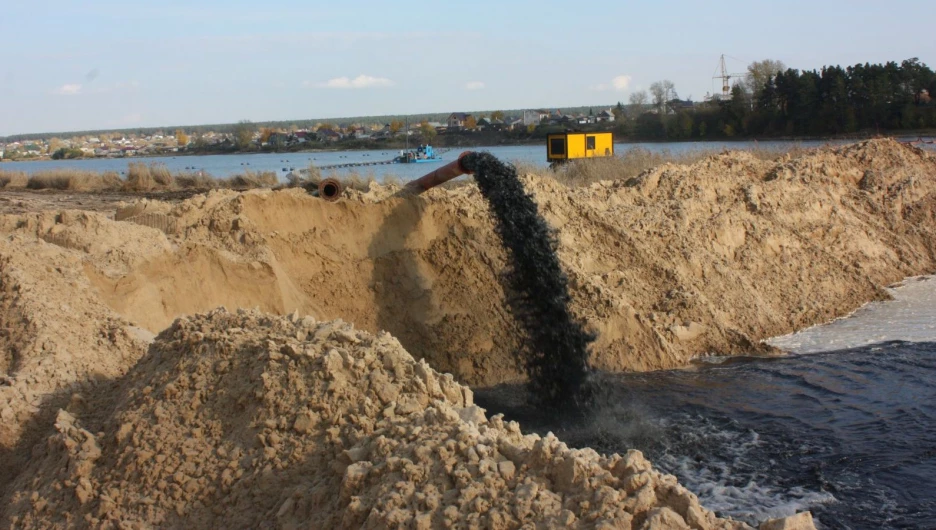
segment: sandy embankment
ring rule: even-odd
[[[271,317],[215,314],[183,321],[150,346],[148,340],[179,316],[224,307],[256,307],[265,313],[311,315],[320,322],[340,318],[367,332],[390,331],[412,356],[468,385],[488,385],[520,378],[510,355],[518,339],[497,277],[505,258],[478,190],[472,186],[402,200],[383,187],[329,204],[296,191],[213,192],[173,207],[156,202],[140,203],[118,213],[119,222],[97,213],[72,211],[0,217],[0,347],[1,475],[12,478],[32,453],[31,468],[14,483],[5,482],[5,517],[41,526],[54,520],[55,506],[72,506],[82,518],[241,524],[211,511],[218,502],[239,505],[248,517],[279,517],[284,526],[322,508],[321,525],[342,522],[330,509],[346,510],[356,497],[364,508],[351,522],[405,518],[442,525],[461,492],[479,480],[488,488],[469,499],[484,525],[505,516],[494,497],[529,495],[536,514],[564,522],[678,517],[690,522],[689,501],[668,499],[669,479],[653,478],[654,501],[640,509],[636,473],[608,458],[522,437],[513,427],[458,416],[471,404],[451,390],[439,393],[409,358],[385,367],[418,405],[409,411],[402,396],[385,399],[370,350],[390,338],[311,339],[318,327]],[[889,141],[873,141],[772,163],[739,153],[714,156],[692,166],[662,166],[630,182],[605,182],[574,191],[535,175],[525,181],[560,240],[560,256],[569,275],[575,313],[600,335],[591,362],[605,370],[649,370],[681,366],[697,355],[768,352],[758,341],[839,316],[882,294],[880,287],[904,277],[936,270],[936,160],[930,154]],[[294,424],[318,392],[349,393],[347,403],[325,412],[309,409],[312,428],[297,431]],[[391,492],[394,481],[437,484],[437,504],[427,503],[425,492]],[[323,498],[347,480],[363,481],[365,493]],[[238,383],[212,375],[224,359],[248,380]],[[372,484],[356,462],[383,466]],[[337,358],[346,372],[340,392],[334,380]],[[425,441],[432,463],[422,461],[414,441]],[[281,481],[294,472],[306,478],[305,486]],[[362,443],[368,452],[348,456],[340,451]],[[507,480],[498,465],[511,460],[515,473]],[[528,516],[511,512],[508,527]],[[328,472],[318,473],[315,462],[329,462]],[[531,457],[537,443],[550,454]],[[248,323],[259,330],[234,332]],[[180,454],[189,462],[166,463]]]

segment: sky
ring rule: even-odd
[[[898,61],[914,57],[936,68],[936,31],[932,31],[931,2],[849,0],[762,2],[723,0],[716,2],[594,0],[587,2],[484,0],[444,2],[435,1],[277,2],[162,0],[158,2],[47,0],[35,3],[10,0],[0,12],[0,135],[139,127],[152,127],[382,115],[612,104],[661,79],[673,80],[679,97],[699,100],[720,86],[712,77],[724,53],[730,73],[743,73],[752,61],[771,58],[797,69],[818,69],[824,65]]]

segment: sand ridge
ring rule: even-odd
[[[473,404],[471,390],[413,358],[387,332],[374,337],[340,321],[320,323],[309,317],[277,317],[254,311],[217,311],[180,319],[158,337],[149,352],[122,381],[110,399],[114,411],[89,430],[79,415],[59,410],[52,433],[11,488],[1,524],[24,528],[66,527],[175,528],[265,527],[296,528],[404,527],[409,528],[517,528],[532,521],[542,528],[659,528],[745,528],[744,524],[716,518],[671,476],[659,474],[638,451],[604,457],[589,449],[571,450],[553,436],[523,435],[518,424],[490,417]]]
[[[503,516],[494,497],[521,494],[479,453],[450,447],[442,437],[484,422],[458,414],[471,405],[458,382],[484,386],[523,378],[513,359],[519,332],[498,279],[505,257],[478,189],[472,185],[401,198],[394,187],[373,186],[367,193],[348,191],[340,202],[327,203],[298,190],[236,192],[216,190],[173,205],[152,201],[123,205],[116,216],[69,210],[0,216],[0,465],[4,520],[37,527],[112,523],[184,525],[222,520],[209,507],[225,502],[220,452],[239,450],[236,469],[260,482],[267,464],[276,478],[276,458],[333,487],[345,480],[346,467],[320,474],[311,462],[341,460],[349,438],[326,450],[329,429],[358,437],[384,420],[386,443],[416,465],[408,440],[420,426],[458,462],[467,457],[469,475],[497,492],[475,511],[488,524]],[[875,140],[766,163],[742,152],[714,155],[692,166],[663,165],[628,181],[608,181],[572,190],[549,178],[527,174],[523,183],[558,236],[561,264],[569,276],[573,312],[598,334],[590,364],[604,370],[649,370],[684,366],[699,354],[774,353],[759,340],[845,315],[867,301],[886,296],[880,288],[906,276],[933,272],[936,261],[936,156],[889,140]],[[607,456],[570,452],[553,439],[545,461],[527,469],[536,485],[524,490],[546,521],[631,522],[692,520],[684,497],[622,512],[580,503],[584,491],[627,507],[634,495]],[[293,426],[307,405],[291,401],[298,385],[312,385],[308,399],[328,402],[330,387],[313,385],[327,374],[324,358],[351,364],[358,384],[341,387],[353,397],[329,412],[332,424],[305,442]],[[367,490],[368,511],[344,522],[326,508],[322,525],[396,520],[440,524],[457,519],[415,497]],[[325,506],[310,487],[257,500],[251,485],[238,494],[245,519],[282,514],[283,527],[305,520],[298,506]],[[226,355],[257,377],[276,366],[275,402],[219,402],[217,392],[257,400],[262,377],[224,390],[200,358]],[[416,415],[395,426],[369,387],[376,360],[388,355],[405,368],[393,377],[413,395],[391,401]],[[538,443],[493,418],[485,422],[495,439],[470,431],[470,442],[490,447],[503,436],[519,447]],[[581,460],[588,487],[570,494],[552,466]],[[240,418],[232,427],[194,406],[191,391]],[[143,468],[167,482],[159,499],[142,494]],[[299,461],[278,452],[266,459],[271,434],[289,442]],[[376,478],[405,473],[406,461],[374,477],[378,491],[394,490]],[[432,409],[443,418],[432,429],[412,423]],[[162,463],[157,450],[133,446],[136,425],[142,442],[166,444]],[[200,472],[184,461],[150,469],[180,455],[205,462]],[[312,360],[299,371],[286,360],[308,349]],[[445,498],[435,462],[422,470]],[[164,392],[171,378],[187,381],[186,393]],[[513,461],[517,477],[523,462],[489,451],[489,462]],[[181,416],[159,420],[159,408],[177,407]],[[315,338],[316,329],[344,329],[333,338]],[[416,365],[440,384],[441,396],[417,372]],[[65,522],[57,507],[72,507],[79,518]],[[308,409],[309,425],[320,425],[322,411]],[[363,373],[341,348],[365,360]],[[508,528],[526,517],[511,512]],[[356,325],[353,330],[332,321],[339,318]]]
[[[874,140],[767,163],[743,152],[714,155],[692,166],[663,165],[629,181],[606,181],[572,190],[549,178],[527,175],[523,181],[559,238],[559,254],[570,281],[574,313],[599,335],[590,363],[599,369],[639,371],[683,366],[698,355],[771,352],[760,340],[832,319],[884,295],[879,288],[907,276],[934,271],[934,155],[888,140]],[[522,379],[511,357],[518,331],[499,280],[505,257],[487,209],[475,186],[433,190],[417,198],[395,198],[394,189],[375,185],[368,193],[348,192],[342,201],[327,204],[298,190],[237,192],[217,190],[170,207],[151,201],[145,206],[173,220],[168,239],[152,228],[91,213],[72,215],[40,214],[0,217],[0,231],[38,236],[57,244],[55,231],[100,242],[79,246],[86,274],[105,303],[130,320],[157,334],[178,316],[217,307],[255,307],[281,315],[295,310],[324,319],[342,318],[372,332],[389,330],[417,357],[473,386]]]

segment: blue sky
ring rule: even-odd
[[[701,2],[554,1],[390,2],[250,2],[237,0],[190,2],[71,1],[49,0],[41,3],[7,2],[0,15],[0,135],[113,128],[342,117],[346,116],[588,105],[626,101],[630,93],[661,79],[672,79],[680,96],[701,100],[713,87],[712,77],[721,54],[729,55],[729,70],[742,73],[749,62],[766,58],[779,59],[790,67],[805,69],[916,57],[936,68],[936,33],[933,29],[932,3],[920,1],[888,2],[857,0],[762,2],[741,1]]]

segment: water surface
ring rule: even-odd
[[[821,527],[838,529],[933,528],[936,520],[936,280],[912,279],[893,291],[895,301],[869,304],[850,317],[770,342],[800,352],[780,359],[718,359],[685,370],[635,374],[597,374],[600,400],[585,423],[562,423],[525,405],[523,389],[509,386],[477,392],[479,404],[520,422],[525,430],[552,431],[572,446],[589,446],[604,452],[623,452],[630,448],[642,449],[659,469],[676,475],[711,510],[753,523],[810,509]]]
[[[267,153],[129,158],[11,162],[0,163],[0,168],[31,173],[50,169],[71,168],[101,172],[106,171],[125,172],[129,162],[162,163],[171,171],[202,171],[217,177],[225,177],[250,171],[273,171],[282,179],[291,170],[305,169],[311,164],[319,166],[392,160],[399,151],[394,149],[354,151],[327,151],[292,153]],[[828,144],[828,142],[810,141],[797,142],[783,141],[739,141],[733,142],[626,143],[615,144],[615,155],[622,156],[630,149],[637,147],[654,152],[669,152],[675,154],[697,151],[746,150],[754,149],[785,150],[795,147],[815,147]],[[354,172],[380,180],[388,176],[393,176],[403,181],[413,180],[439,166],[434,162],[417,164],[392,164],[333,170],[339,176]],[[545,144],[536,145],[477,147],[468,149],[490,152],[503,161],[528,163],[541,167],[547,167]],[[453,160],[465,149],[457,148],[442,152],[442,163]],[[847,142],[837,141],[833,145]]]

